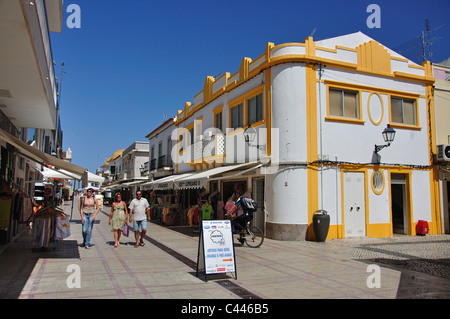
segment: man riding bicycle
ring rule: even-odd
[[[240,236],[239,240],[242,244],[244,240],[241,238],[245,235],[246,231],[246,227],[247,223],[253,219],[253,212],[248,209],[246,203],[245,198],[243,195],[243,191],[238,189],[237,193],[239,197],[237,201],[235,202],[235,206],[228,212],[224,215],[226,216],[235,215],[235,211],[240,207],[242,207],[244,213],[240,216],[236,217],[232,222],[233,226],[240,230]]]

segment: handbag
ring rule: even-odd
[[[129,227],[127,223],[125,223],[122,230],[123,235],[127,237],[129,236]]]

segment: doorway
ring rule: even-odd
[[[407,191],[408,187],[407,178],[405,174],[391,173],[391,200],[392,228],[394,234],[408,234],[408,210]]]
[[[366,235],[366,222],[365,199],[365,177],[364,172],[344,172],[343,180],[344,194],[344,211],[345,237],[360,237]]]
[[[264,225],[265,225],[264,199],[264,188],[265,190],[264,178],[255,178],[257,179],[253,179],[253,198],[255,201],[257,205],[257,211],[253,214],[254,218],[253,222],[255,226],[259,227],[261,230],[265,231]]]

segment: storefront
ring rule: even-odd
[[[26,229],[33,216],[33,206],[36,202],[34,195],[36,182],[43,182],[44,174],[52,172],[60,174],[58,177],[51,177],[52,181],[43,186],[42,200],[46,200],[49,205],[55,205],[54,199],[56,194],[61,191],[59,184],[55,179],[66,179],[76,175],[80,179],[87,183],[88,177],[88,173],[86,169],[76,165],[72,164],[43,152],[32,146],[13,136],[4,130],[0,128],[0,142],[1,146],[0,161],[0,244],[6,244],[10,242]],[[16,183],[15,177],[17,170],[16,163],[25,168],[25,180],[22,186]],[[42,164],[43,171],[37,168]],[[48,165],[54,169],[47,169]],[[59,173],[63,170],[68,173]],[[26,162],[22,166],[20,162]],[[23,186],[26,185],[26,190]]]
[[[141,189],[144,193],[148,193],[148,199],[151,206],[151,220],[157,223],[168,226],[197,226],[202,219],[224,219],[226,210],[231,208],[237,198],[236,194],[238,190],[243,190],[246,196],[254,198],[258,205],[258,210],[254,215],[254,222],[264,230],[264,177],[258,169],[263,165],[256,163],[245,163],[236,165],[225,166],[211,169],[207,171],[195,173],[195,172],[169,176],[157,180],[142,184]]]

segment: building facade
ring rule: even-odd
[[[62,0],[36,0],[30,1],[18,0],[16,1],[1,1],[0,6],[0,174],[0,199],[1,203],[0,218],[0,244],[7,244],[27,228],[29,220],[23,218],[25,209],[19,210],[21,206],[16,203],[23,201],[27,216],[31,216],[31,203],[42,200],[55,201],[55,195],[65,186],[54,177],[47,177],[46,172],[50,170],[54,172],[60,169],[76,175],[78,179],[87,178],[87,170],[64,160],[62,154],[62,133],[59,112],[58,87],[50,41],[50,32],[62,32],[63,5]],[[37,182],[49,193],[36,196],[35,186]],[[61,175],[65,179],[71,179],[66,175]]]
[[[154,181],[154,187],[159,181],[178,190],[200,188],[227,201],[237,189],[243,189],[258,202],[259,211],[255,215],[255,223],[265,230],[267,237],[283,240],[314,240],[312,225],[313,214],[321,208],[330,214],[331,222],[328,238],[343,238],[355,236],[387,237],[397,233],[415,235],[415,226],[420,219],[429,222],[431,235],[441,233],[438,172],[435,164],[436,144],[433,87],[434,80],[430,63],[417,65],[362,33],[357,33],[319,41],[308,38],[302,43],[267,44],[265,52],[255,59],[244,58],[235,74],[226,73],[217,78],[207,77],[202,90],[177,113],[174,129],[169,130],[174,144],[172,154],[174,176]],[[388,126],[396,131],[395,140],[379,151],[374,145],[385,146],[382,133]]]
[[[442,224],[443,232],[450,233],[450,154],[450,69],[450,58],[449,58],[439,63],[433,64],[433,73],[436,80],[434,87],[434,93],[436,117],[436,136],[438,148],[437,153],[439,176],[440,195],[442,216]]]

